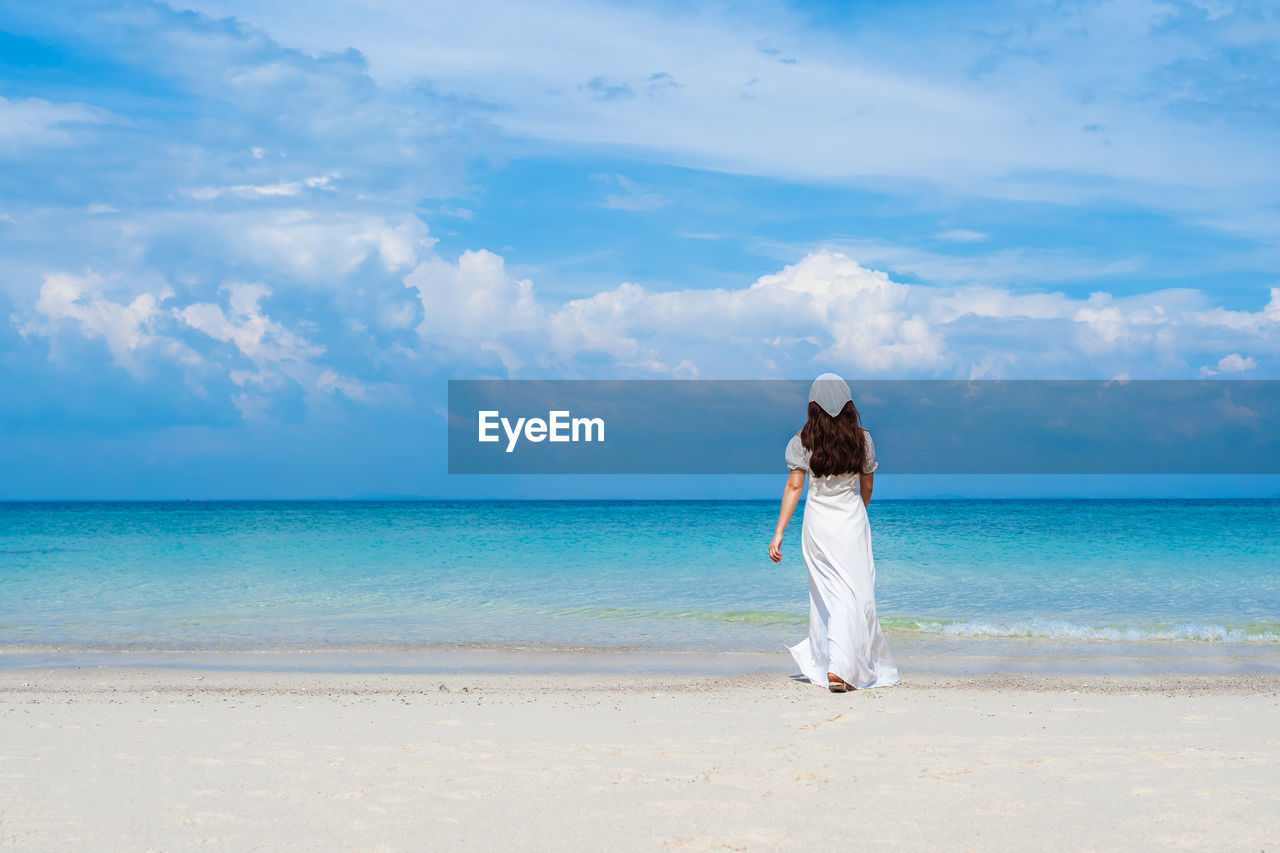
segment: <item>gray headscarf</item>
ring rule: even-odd
[[[852,400],[850,389],[847,383],[840,377],[833,373],[823,373],[813,383],[809,397],[809,402],[816,402],[832,417],[838,416],[845,404]]]

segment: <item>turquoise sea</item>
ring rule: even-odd
[[[231,650],[426,648],[444,646],[576,647],[774,652],[806,635],[808,604],[798,513],[777,566],[765,554],[778,506],[774,501],[533,502],[0,503],[0,649]],[[873,501],[870,510],[881,618],[892,643],[934,637],[962,647],[988,638],[1280,648],[1280,500],[1088,500],[964,501]]]

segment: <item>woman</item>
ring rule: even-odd
[[[802,525],[802,550],[808,569],[811,606],[809,639],[789,648],[804,675],[813,683],[827,686],[834,692],[899,684],[899,673],[878,622],[874,598],[875,573],[866,504],[870,499],[877,464],[870,434],[863,429],[847,383],[837,375],[824,372],[813,384],[809,398],[808,421],[786,447],[785,459],[790,471],[769,553],[772,561],[780,562],[782,537],[798,502],[808,473],[809,485]]]

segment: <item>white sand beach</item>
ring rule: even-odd
[[[1273,850],[1280,842],[1280,676],[907,676],[901,686],[837,696],[774,672],[725,677],[673,674],[379,675],[82,668],[0,670],[0,845],[39,850],[311,849],[366,851],[423,850],[800,850],[841,846],[907,850],[1089,850],[1154,849]]]

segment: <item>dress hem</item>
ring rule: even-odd
[[[785,646],[799,667],[803,676],[811,683],[823,687],[830,687],[830,682],[822,668],[818,667],[813,659],[808,647],[811,642],[807,639],[793,646]],[[850,684],[854,689],[860,690],[896,686],[902,682],[895,666],[892,679],[877,677],[872,683],[860,685]]]

